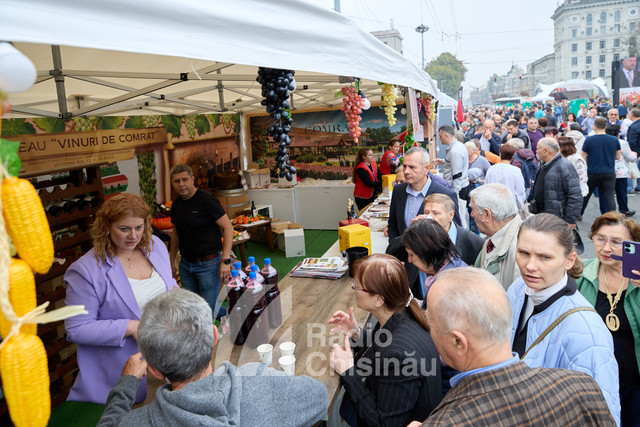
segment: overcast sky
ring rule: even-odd
[[[506,74],[514,62],[526,70],[527,64],[553,52],[553,22],[550,18],[558,5],[558,0],[546,0],[535,2],[525,0],[499,1],[491,0],[483,2],[478,0],[340,0],[342,14],[347,16],[367,32],[390,29],[393,18],[393,27],[402,34],[404,56],[420,67],[422,62],[421,49],[421,36],[414,29],[422,23],[430,28],[424,35],[425,64],[443,52],[450,52],[463,62],[468,69],[463,87],[470,88],[483,86],[493,73]],[[308,0],[325,8],[333,9],[335,0]]]

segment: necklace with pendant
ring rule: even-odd
[[[610,292],[606,272],[606,271],[603,267],[603,273],[605,281],[606,293],[610,306],[610,311],[605,318],[605,322],[608,328],[612,331],[617,331],[620,326],[620,321],[617,315],[613,313],[617,305],[620,300],[621,296],[625,289],[625,283],[627,279],[623,277],[623,280],[614,299]]]
[[[132,259],[135,254],[135,249],[134,251],[131,255],[130,257],[126,257],[125,255],[125,260],[126,258],[129,264],[128,267],[130,270],[132,267]]]

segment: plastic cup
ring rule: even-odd
[[[291,355],[293,355],[295,350],[295,343],[291,342],[285,342],[280,344],[279,348],[282,356]]]
[[[279,363],[282,369],[287,375],[294,376],[295,374],[295,357],[292,355],[286,355],[279,358]]]
[[[262,344],[257,347],[257,349],[259,356],[260,362],[265,364],[268,365],[272,363],[272,359],[273,347],[271,344]]]

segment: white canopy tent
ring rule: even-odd
[[[439,106],[442,107],[453,107],[453,108],[457,107],[457,100],[453,98],[441,91],[439,91],[437,95],[437,98],[439,102]]]
[[[557,93],[570,100],[575,99],[592,97],[593,95],[608,97],[609,93],[605,83],[603,79],[598,77],[592,80],[588,80],[576,79],[558,82],[550,85],[539,84],[538,93],[534,98],[547,97],[553,98],[554,94]]]
[[[10,116],[46,116],[67,118],[86,115],[164,114],[189,114],[211,112],[261,110],[261,87],[255,80],[258,66],[296,70],[297,89],[293,97],[295,108],[332,107],[342,104],[333,94],[348,81],[337,76],[363,78],[363,89],[369,96],[379,94],[378,81],[414,88],[435,95],[439,91],[428,75],[399,54],[356,26],[342,15],[298,0],[265,1],[261,0],[213,1],[189,0],[162,0],[146,1],[112,0],[99,2],[76,0],[1,0],[0,5],[0,40],[10,41],[33,61],[38,71],[37,83],[28,91],[10,95],[13,111]]]

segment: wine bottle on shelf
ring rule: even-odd
[[[251,216],[253,217],[257,216],[257,209],[253,200],[251,203]]]
[[[92,207],[96,207],[100,205],[101,201],[99,196],[89,195],[90,196],[86,196],[85,199],[91,208]]]
[[[64,199],[62,200],[68,201],[75,204],[78,210],[85,210],[88,206],[89,208],[89,204],[88,202],[84,196],[76,196],[78,197],[73,197]]]
[[[51,202],[49,203],[52,205],[58,206],[61,210],[68,214],[74,212],[76,208],[76,204],[67,200],[62,199],[64,200],[60,200]]]
[[[58,217],[62,212],[62,207],[59,206],[50,202],[44,205],[44,208],[47,213],[54,217]]]

